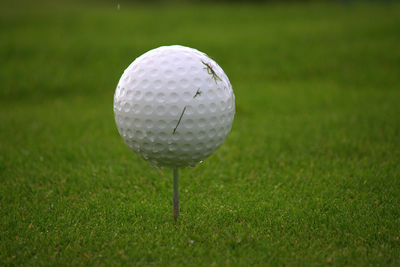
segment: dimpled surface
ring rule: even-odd
[[[231,129],[235,111],[235,98],[229,79],[216,62],[203,53],[191,48],[175,45],[160,47],[149,51],[136,59],[124,72],[118,84],[114,97],[114,113],[118,130],[125,143],[135,152],[155,166],[160,167],[176,167],[193,166],[213,153],[224,141]]]

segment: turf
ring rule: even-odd
[[[0,265],[132,265],[181,266],[216,265],[220,266],[295,265],[400,265],[400,38],[400,5],[393,3],[320,4],[206,5],[130,5],[123,3],[119,11],[111,4],[88,4],[4,5],[0,12],[0,82]],[[232,131],[223,145],[215,154],[196,167],[182,170],[180,176],[181,216],[176,224],[172,217],[172,171],[155,169],[134,154],[125,146],[115,127],[112,108],[114,90],[123,70],[136,57],[150,49],[166,44],[182,44],[204,51],[222,66],[233,84],[237,111]]]

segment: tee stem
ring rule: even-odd
[[[173,168],[173,212],[174,220],[176,221],[179,215],[179,192],[178,173],[178,168]]]

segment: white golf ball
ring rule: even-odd
[[[154,166],[175,168],[179,167],[192,166],[210,156],[224,141],[232,126],[235,112],[235,97],[229,79],[217,63],[205,54],[197,50],[182,46],[175,45],[160,47],[149,51],[136,59],[124,72],[117,86],[114,97],[114,111],[117,128],[124,142],[135,152]]]

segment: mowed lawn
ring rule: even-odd
[[[97,5],[51,4],[2,6],[0,14],[0,265],[101,265],[212,266],[311,265],[400,265],[400,4],[339,4],[191,5],[121,5],[121,10],[114,3]],[[170,170],[154,168],[130,151],[118,134],[113,117],[113,94],[122,72],[136,57],[153,48],[172,44],[179,44],[197,48],[214,58],[226,72],[232,83],[236,98],[236,115],[232,131],[220,149],[203,163],[180,171],[181,216],[176,224],[172,216],[172,179]]]

